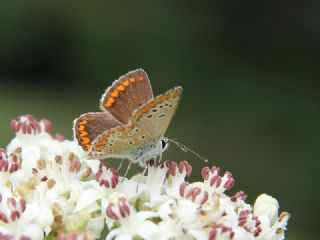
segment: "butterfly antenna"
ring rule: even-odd
[[[186,152],[190,152],[196,156],[200,159],[207,163],[208,161],[208,159],[202,156],[196,152],[186,146],[181,143],[176,141],[175,139],[171,139],[167,138],[168,140],[169,141],[173,143],[179,147],[182,151]]]

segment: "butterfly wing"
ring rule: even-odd
[[[97,113],[87,113],[82,115],[74,121],[74,128],[73,126],[74,137],[82,148],[87,151],[91,149],[92,143],[95,139],[95,138],[106,130],[121,125],[121,123],[109,113],[95,112]]]
[[[143,106],[139,108],[134,112],[132,120],[136,127],[143,129],[148,132],[152,133],[153,138],[159,139],[163,137],[175,113],[181,98],[182,94],[182,87],[176,87],[169,90],[165,93],[161,95],[157,96],[155,100],[149,102]]]
[[[140,154],[145,154],[145,152],[150,151],[156,147],[160,139],[164,135],[175,112],[179,103],[182,93],[182,87],[176,87],[159,96],[155,99],[149,101],[135,111],[131,119],[128,124],[116,127],[106,131],[97,137],[93,144],[92,150],[93,154],[100,155],[100,158],[110,157],[121,158],[131,158]]]
[[[101,98],[100,107],[102,110],[106,110],[109,112],[122,123],[128,123],[129,119],[132,117],[133,111],[151,99],[153,99],[153,95],[152,90],[149,79],[145,71],[141,69],[136,70],[132,71],[121,77],[113,83],[111,87],[108,88]]]

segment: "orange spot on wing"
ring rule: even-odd
[[[158,103],[162,103],[164,100],[164,98],[162,97],[159,98],[155,101]]]
[[[82,131],[85,129],[85,125],[79,125],[77,129],[77,130]]]
[[[149,103],[148,106],[150,108],[152,108],[156,106],[158,104],[154,101],[153,101]]]
[[[105,144],[109,135],[110,134],[106,134],[102,136],[101,136],[98,141],[96,145],[100,145]]]
[[[111,94],[112,97],[118,97],[119,93],[117,90],[114,90]]]
[[[90,144],[90,138],[86,137],[82,137],[84,138],[81,138],[81,142],[82,144],[87,145],[89,142]]]
[[[103,141],[107,139],[109,135],[108,134],[104,134],[106,135],[103,135],[100,139]]]
[[[138,78],[139,82],[140,81],[144,80],[144,77],[140,76]]]
[[[179,91],[177,91],[173,93],[172,98],[175,98],[181,95],[181,92]]]
[[[135,78],[134,77],[130,77],[132,78],[129,78],[129,81],[133,83],[135,82]]]
[[[125,80],[123,83],[124,86],[127,86],[131,83],[127,80]]]
[[[80,131],[79,136],[82,137],[89,135],[88,134],[88,132],[84,131]]]
[[[105,105],[108,107],[111,107],[115,101],[115,99],[111,97],[109,97]]]
[[[149,106],[145,106],[144,108],[143,106],[142,112],[145,113],[149,111]]]
[[[77,128],[77,130],[82,131],[85,129],[85,125],[87,124],[87,120],[82,120],[77,124],[79,124]]]
[[[95,146],[95,150],[100,151],[105,147],[105,144],[104,143],[100,143],[100,142]]]
[[[123,85],[119,85],[117,88],[117,90],[122,91],[126,90],[125,89],[125,86]]]
[[[88,144],[86,144],[85,147],[87,151],[91,148],[92,145]]]
[[[138,111],[140,112],[137,112],[135,116],[134,121],[138,121],[140,118],[142,114],[142,111]]]
[[[171,94],[168,94],[163,97],[165,101],[166,100],[167,100],[171,98],[172,97]]]
[[[127,129],[124,127],[119,127],[118,130],[119,131],[123,132],[124,131]]]
[[[134,125],[132,124],[128,126],[129,129],[133,129],[134,127]]]

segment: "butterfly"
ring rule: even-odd
[[[82,148],[89,153],[90,156],[100,159],[112,158],[127,159],[133,163],[137,163],[144,167],[148,161],[162,154],[169,147],[169,140],[164,135],[175,113],[182,95],[182,86],[175,87],[160,95],[154,98],[150,82],[148,76],[145,71],[141,69],[137,69],[122,76],[109,87],[102,96],[100,103],[101,112],[92,112],[83,114],[74,121],[74,137]]]

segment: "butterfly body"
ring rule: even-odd
[[[142,166],[145,166],[145,163],[149,161],[151,159],[155,158],[167,149],[168,144],[164,144],[161,142],[166,142],[166,138],[164,137],[159,140],[160,139],[156,138],[151,139],[149,143],[146,143],[142,145],[134,146],[127,148],[127,151],[123,151],[119,153],[113,154],[108,152],[104,153],[100,153],[98,152],[92,151],[93,157],[95,153],[96,153],[99,158],[111,158],[124,159],[128,159],[134,163],[137,163]]]
[[[102,97],[100,106],[103,112],[83,114],[75,120],[74,127],[74,135],[80,145],[92,156],[100,159],[111,158],[124,158],[143,166],[149,160],[161,154],[166,150],[168,146],[167,141],[164,135],[177,108],[182,92],[182,87],[176,87],[171,89],[165,93],[154,98],[148,77],[143,70],[139,69],[127,74],[121,77],[113,83]]]

